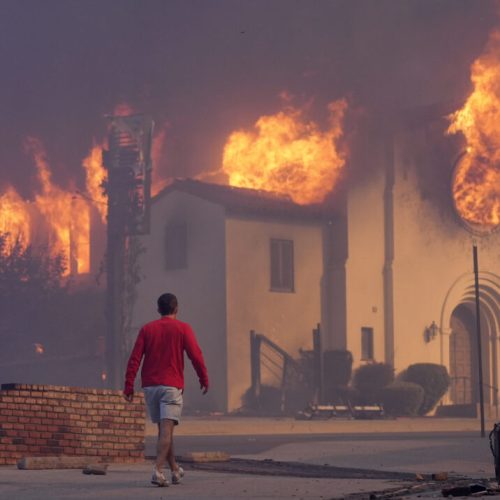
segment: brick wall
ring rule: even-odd
[[[84,456],[95,457],[98,461],[115,462],[138,462],[144,459],[145,416],[142,394],[138,393],[131,404],[124,401],[120,391],[43,385],[3,384],[0,391],[0,464],[14,464],[23,456]]]

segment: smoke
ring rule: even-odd
[[[169,160],[163,172],[173,176],[189,176],[220,167],[223,147],[230,133],[255,122],[259,116],[278,112],[281,104],[276,95],[284,89],[305,100],[313,98],[321,110],[331,101],[347,96],[361,107],[389,112],[451,98],[463,99],[469,88],[469,65],[481,50],[494,21],[495,2],[470,0],[338,1],[278,0],[274,2],[223,0],[215,3],[153,0],[138,3],[133,0],[124,0],[118,4],[91,0],[85,2],[5,0],[0,21],[1,53],[3,81],[0,104],[4,146],[0,149],[1,187],[10,182],[23,195],[30,197],[35,173],[31,161],[23,152],[23,140],[30,135],[41,138],[52,161],[54,181],[65,186],[71,177],[81,189],[85,176],[80,166],[93,139],[105,136],[104,114],[112,112],[117,102],[127,102],[135,109],[150,113],[157,123],[171,123],[163,148]]]

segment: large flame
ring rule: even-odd
[[[36,225],[35,220],[41,219],[48,236],[45,242],[50,249],[52,255],[62,255],[66,262],[66,274],[81,274],[90,272],[90,207],[95,205],[105,223],[107,211],[107,200],[103,190],[103,183],[106,178],[106,172],[102,164],[102,145],[94,144],[89,154],[82,162],[86,175],[86,193],[82,194],[72,187],[64,189],[54,184],[50,167],[42,144],[38,139],[30,137],[25,141],[25,149],[33,158],[36,168],[39,187],[31,204],[27,202],[10,186],[0,197],[0,233],[8,234],[7,252],[17,240],[24,246],[40,239],[40,234],[35,235]]]
[[[31,234],[31,217],[28,203],[24,201],[11,186],[4,193],[0,195],[0,234],[7,235],[8,239],[5,250],[8,251],[11,249],[15,242],[19,242],[22,246],[26,246],[30,240]]]
[[[80,193],[73,185],[65,189],[53,183],[51,169],[41,142],[35,138],[28,138],[25,143],[25,149],[34,159],[39,187],[34,194],[34,201],[28,203],[11,186],[0,195],[0,234],[6,234],[8,239],[3,251],[9,251],[15,242],[20,242],[23,246],[40,242],[48,246],[52,255],[63,255],[67,265],[66,274],[75,274],[88,273],[90,269],[90,206],[96,207],[103,222],[107,220],[107,197],[104,191],[104,184],[107,179],[107,172],[102,163],[102,151],[105,143],[95,141],[87,157],[81,162],[85,171],[86,185],[85,193]],[[156,161],[161,154],[164,146],[166,130],[161,130],[153,142],[153,156]],[[125,102],[115,107],[114,113],[118,115],[126,115],[133,112],[132,107]],[[153,191],[161,189],[164,182],[157,174],[154,179]],[[37,228],[40,224],[44,227],[37,233]]]
[[[223,159],[223,170],[229,177],[229,183],[234,186],[265,190],[289,196],[298,204],[321,203],[337,182],[345,164],[345,155],[338,144],[343,134],[342,126],[347,104],[345,99],[329,103],[329,127],[323,132],[315,122],[306,120],[302,111],[290,106],[277,114],[260,117],[255,124],[255,131],[238,131],[231,134],[224,148]]]
[[[87,201],[75,195],[73,190],[64,190],[52,182],[52,176],[45,152],[40,141],[34,138],[28,138],[26,142],[26,149],[32,154],[37,170],[37,174],[41,189],[35,196],[34,205],[43,216],[50,229],[49,244],[52,252],[61,254],[66,257],[68,267],[67,271],[73,273],[89,273],[90,241],[89,235],[90,227],[89,205]]]
[[[471,80],[474,88],[462,108],[450,116],[451,123],[447,132],[453,134],[461,132],[466,140],[466,152],[457,166],[453,184],[453,194],[456,208],[462,218],[472,225],[491,230],[500,224],[500,32],[496,31],[491,35],[485,51],[471,66]]]

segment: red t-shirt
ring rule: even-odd
[[[125,381],[124,393],[129,394],[133,392],[135,378],[144,355],[144,360],[141,371],[142,387],[161,385],[172,386],[180,389],[184,388],[184,350],[190,359],[202,385],[208,387],[208,376],[202,353],[190,324],[166,316],[148,323],[141,328],[128,362]]]

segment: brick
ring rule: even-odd
[[[136,403],[131,405],[124,405],[119,391],[72,388],[60,386],[40,386],[18,385],[16,389],[19,395],[12,393],[0,394],[0,412],[4,418],[0,418],[0,442],[5,452],[13,455],[5,458],[12,463],[12,456],[19,457],[19,447],[27,447],[33,453],[44,453],[95,456],[97,453],[108,461],[139,461],[144,454],[144,409],[141,398],[137,398]],[[4,397],[14,398],[15,402],[1,402]],[[15,417],[9,422],[9,417]]]

